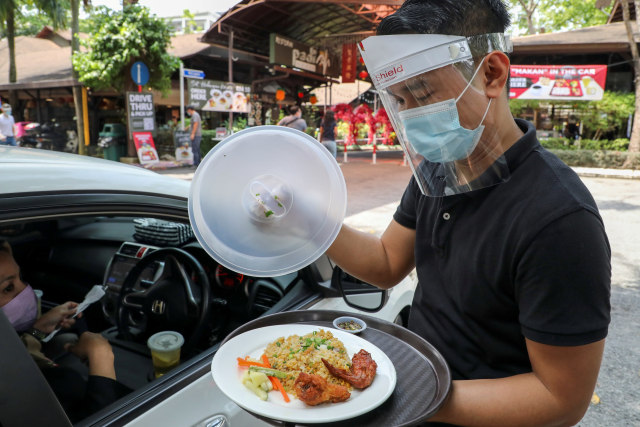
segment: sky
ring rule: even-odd
[[[182,16],[184,9],[188,9],[191,13],[200,12],[224,12],[234,5],[241,1],[239,0],[185,0],[181,2],[177,2],[164,0],[139,0],[139,4],[148,7],[152,13],[159,17],[178,16]],[[112,9],[121,9],[122,5],[122,0],[92,0],[92,5],[97,6],[106,6]]]

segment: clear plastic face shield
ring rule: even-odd
[[[493,102],[483,91],[484,78],[480,70],[487,54],[496,50],[511,52],[510,41],[502,34],[491,34],[469,37],[427,34],[402,34],[404,35],[374,36],[363,40],[359,45],[363,58],[422,192],[428,196],[438,197],[468,192],[498,184],[508,179],[509,173],[497,126],[489,126]],[[474,57],[483,59],[474,62]]]

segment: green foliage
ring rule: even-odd
[[[215,140],[216,132],[215,130],[202,130],[202,136],[200,148],[202,157],[203,157],[220,141]]]
[[[46,13],[39,9],[31,2],[24,2],[17,2],[20,6],[16,9],[15,22],[15,36],[33,36],[40,32],[44,26],[48,25],[54,27],[65,27],[70,20],[70,9],[63,9],[68,2],[64,1],[60,1],[61,7],[55,7],[54,15],[58,18],[52,19],[50,14]],[[8,37],[8,35],[2,18],[0,18],[0,39]],[[56,2],[51,3],[56,6]]]
[[[593,140],[589,139],[573,140],[565,138],[546,138],[540,140],[541,145],[546,148],[552,150],[593,150],[616,151],[627,151],[629,146],[629,140],[625,138],[620,138],[613,140]]]
[[[123,11],[115,11],[105,7],[97,7],[90,16],[95,26],[89,39],[82,42],[86,52],[76,52],[73,57],[73,64],[81,82],[93,89],[114,89],[120,91],[125,90],[129,77],[129,70],[134,61],[143,61],[150,70],[149,87],[167,93],[171,87],[171,73],[179,67],[179,59],[167,53],[167,48],[170,43],[171,29],[163,20],[150,15],[148,8],[136,5],[126,6]]]
[[[535,31],[539,33],[541,28],[546,32],[550,32],[563,31],[605,24],[612,9],[612,4],[602,10],[595,8],[596,0],[509,0],[510,9],[513,21],[512,25],[518,29],[520,33],[524,34],[528,33],[528,28],[525,10],[522,5],[523,1],[529,10],[536,6],[533,14]]]
[[[203,30],[202,26],[199,26],[195,20],[195,14],[188,9],[184,9],[182,17],[185,18],[185,27],[183,30],[184,34],[190,34],[194,32],[198,32]]]
[[[590,167],[601,168],[622,169],[623,165],[629,169],[640,169],[640,153],[615,151],[595,150],[550,150],[569,166],[578,167]]]
[[[510,100],[510,108],[514,117],[522,117],[525,112],[537,109],[545,109],[551,105],[571,110],[571,114],[577,116],[583,125],[583,138],[599,140],[603,134],[619,131],[626,128],[629,115],[633,114],[635,109],[635,93],[622,93],[605,91],[603,99],[598,101],[578,101],[571,103],[564,101],[519,100],[515,99]]]

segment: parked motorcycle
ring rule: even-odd
[[[18,139],[19,145],[23,147],[44,149],[56,151],[60,151],[73,153],[77,152],[78,142],[77,133],[72,130],[63,130],[60,124],[48,122],[43,124],[33,122],[24,125],[24,134]]]

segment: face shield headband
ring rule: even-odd
[[[421,191],[428,196],[443,196],[467,192],[494,185],[508,179],[508,169],[498,142],[500,136],[494,128],[486,133],[484,122],[493,101],[474,82],[482,66],[481,60],[476,67],[473,57],[482,58],[493,50],[510,51],[510,41],[501,34],[491,34],[466,38],[461,36],[409,34],[407,35],[375,36],[363,40],[359,46],[364,60],[405,153]]]

